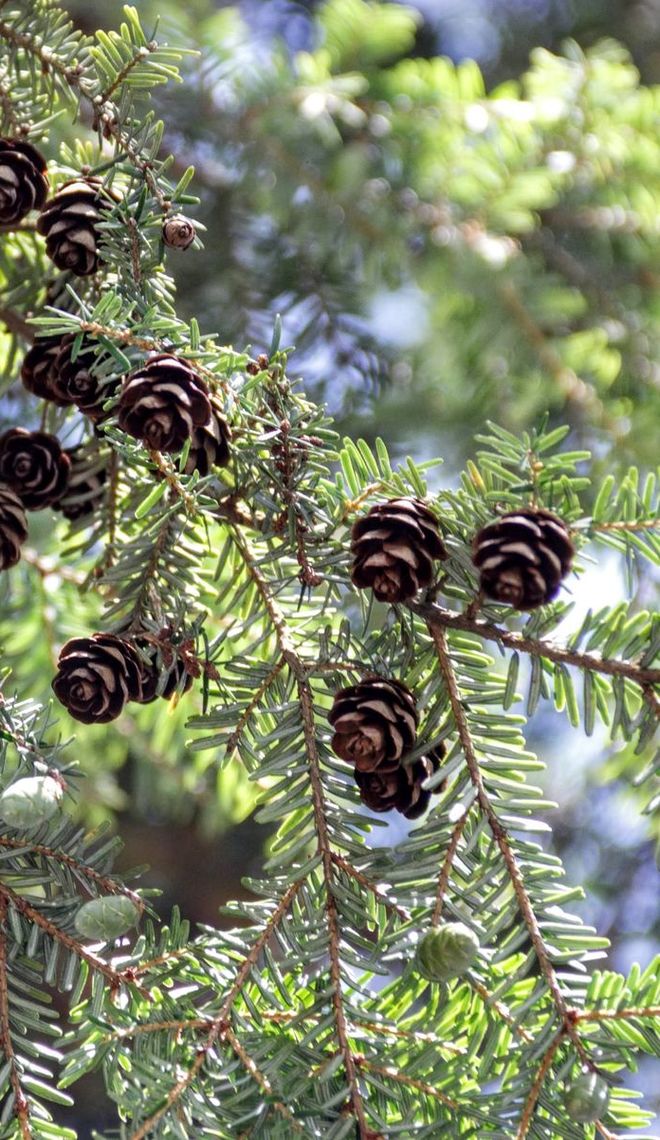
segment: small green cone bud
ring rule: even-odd
[[[63,793],[63,783],[51,776],[46,775],[21,778],[5,789],[0,797],[0,816],[9,826],[19,829],[36,827],[50,819],[58,809]]]
[[[131,927],[136,925],[139,917],[138,910],[133,901],[124,895],[99,897],[82,905],[75,917],[75,928],[81,936],[95,941],[112,942]]]
[[[605,1081],[597,1073],[585,1071],[578,1075],[564,1090],[564,1104],[567,1112],[572,1120],[582,1123],[591,1123],[601,1118],[607,1111],[609,1100],[609,1089]]]
[[[419,973],[429,981],[444,982],[461,975],[468,969],[474,960],[479,949],[479,943],[474,933],[462,922],[444,924],[436,928],[430,929],[423,937],[417,947],[415,955],[415,967]]]

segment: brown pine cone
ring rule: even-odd
[[[395,809],[409,819],[419,818],[427,808],[432,792],[422,789],[422,783],[437,771],[447,748],[442,744],[431,752],[415,761],[410,765],[399,765],[395,770],[384,770],[380,768],[370,772],[361,772],[355,769],[354,775],[363,802],[370,810],[380,813]],[[437,792],[442,791],[442,786],[433,790]]]
[[[191,245],[195,237],[195,228],[193,222],[182,214],[176,214],[165,219],[162,226],[162,234],[164,243],[169,247],[184,250]]]
[[[191,444],[184,470],[185,474],[192,474],[195,470],[202,476],[208,475],[214,466],[223,467],[228,464],[230,456],[231,431],[226,419],[211,400],[211,414],[208,421],[203,426],[194,428],[191,437]]]
[[[211,415],[211,405],[207,388],[203,380],[185,360],[171,354],[163,353],[154,356],[137,372],[126,380],[118,403],[118,423],[120,428],[135,438],[143,441],[150,449],[168,453],[177,452],[192,435],[194,430],[208,423]]]
[[[20,558],[20,548],[27,538],[27,525],[24,507],[16,493],[12,488],[0,483],[0,570],[8,569],[17,564]]]
[[[19,222],[33,209],[41,209],[46,200],[49,187],[46,171],[46,161],[36,148],[26,141],[0,138],[0,224],[13,225]]]
[[[354,765],[359,772],[396,771],[401,758],[414,744],[418,720],[415,699],[411,692],[399,681],[373,677],[341,690],[336,694],[328,719],[334,730],[331,746],[339,757]]]
[[[429,585],[433,579],[433,561],[447,557],[447,553],[440,537],[435,517],[420,499],[403,497],[375,506],[353,525],[351,548],[354,559],[351,575],[353,584],[360,589],[371,588],[378,600],[390,603],[401,602],[414,596],[419,589]]]
[[[128,700],[138,700],[141,694],[140,665],[137,653],[128,642],[113,634],[96,633],[91,637],[73,638],[64,645],[60,653],[57,673],[51,684],[56,696],[74,718],[86,724],[108,722],[119,716]]]
[[[94,373],[94,358],[90,347],[84,345],[73,361],[72,356],[72,349],[75,339],[74,335],[68,334],[61,339],[59,352],[54,363],[56,375],[55,387],[60,394],[91,419],[98,420],[103,416],[103,403],[117,390],[118,382],[115,378],[106,381],[102,380]]]
[[[103,500],[105,495],[106,471],[104,466],[86,453],[84,448],[65,449],[65,454],[69,457],[71,464],[66,491],[57,504],[57,508],[68,520],[73,521],[93,513]]]
[[[50,434],[37,431],[32,432],[21,428],[12,428],[0,435],[0,480],[14,489],[27,510],[36,510],[57,504],[66,489],[71,463],[70,457],[64,453],[57,438]]]
[[[88,276],[95,273],[100,263],[97,247],[98,241],[97,225],[103,218],[102,207],[111,205],[118,200],[116,195],[103,186],[99,178],[80,178],[65,183],[43,209],[37,223],[37,229],[46,239],[46,252],[59,270],[69,270],[78,276]]]
[[[21,379],[26,389],[38,398],[47,400],[59,406],[71,406],[74,402],[61,391],[58,382],[58,373],[56,365],[62,342],[62,337],[43,337],[37,339],[25,355],[21,368]]]
[[[487,596],[510,604],[520,611],[531,610],[553,599],[558,592],[561,581],[570,570],[574,549],[568,530],[562,520],[547,510],[530,508],[507,513],[482,528],[474,537],[472,547],[472,560],[480,571],[480,587]]]
[[[150,659],[147,663],[140,654],[141,678],[141,695],[139,699],[140,703],[151,703],[158,695],[167,700],[177,691],[184,693],[190,690],[193,684],[193,676],[188,672],[182,659],[177,655],[168,665],[157,655],[153,643],[137,640],[138,647],[150,655]],[[158,689],[162,676],[166,675],[165,683],[160,694]]]

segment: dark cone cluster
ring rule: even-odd
[[[355,778],[364,804],[376,813],[396,809],[411,819],[420,816],[428,805],[429,793],[422,790],[421,785],[438,767],[440,753],[436,752],[433,757],[423,757],[407,767],[400,761],[414,745],[418,720],[414,696],[400,681],[371,678],[339,691],[336,695],[328,718],[334,730],[331,747],[339,757],[353,765]]]
[[[153,450],[169,453],[178,452],[188,439],[192,439],[193,431],[207,424],[211,416],[211,405],[207,388],[203,380],[185,360],[170,354],[157,354],[125,382],[118,404],[118,421],[120,428]]]
[[[8,569],[17,564],[20,558],[20,548],[27,538],[27,524],[24,508],[17,494],[11,487],[0,483],[0,570]]]
[[[68,520],[73,521],[91,514],[101,503],[105,495],[106,471],[102,463],[94,462],[81,448],[66,449],[71,465],[66,490],[64,494],[57,504],[57,508]]]
[[[447,557],[435,517],[422,501],[414,498],[398,498],[375,506],[353,525],[351,549],[354,559],[351,574],[353,584],[360,589],[371,588],[379,601],[397,603],[413,597],[419,589],[431,584],[434,574],[433,561]]]
[[[33,510],[56,505],[64,493],[67,484],[71,462],[70,457],[63,451],[57,438],[47,433],[36,431],[32,432],[21,428],[12,428],[0,435],[0,481],[12,487],[26,509]]]
[[[212,401],[210,418],[203,426],[194,428],[191,437],[191,443],[184,469],[185,474],[191,474],[196,471],[202,476],[208,475],[212,470],[214,466],[223,467],[229,462],[230,452],[231,431],[227,422],[222,414]]]
[[[562,520],[547,510],[530,508],[508,513],[483,527],[475,536],[472,547],[472,558],[480,573],[480,587],[487,596],[509,604],[521,611],[528,611],[550,601],[557,595],[561,581],[571,568],[574,549],[568,530]]]
[[[82,637],[69,640],[63,647],[59,657],[57,673],[51,685],[56,696],[74,718],[84,723],[106,723],[119,716],[128,700],[139,700],[141,695],[141,670],[138,654],[131,644],[114,634],[96,633],[90,638]]]
[[[68,270],[78,276],[88,276],[95,273],[100,263],[98,252],[98,224],[102,219],[103,205],[111,205],[116,199],[107,189],[103,188],[100,180],[79,178],[65,183],[41,212],[36,228],[46,239],[46,252],[59,270]]]
[[[46,173],[46,162],[38,150],[26,141],[1,138],[0,143],[0,225],[16,225],[33,209],[41,209],[46,200],[49,188]]]

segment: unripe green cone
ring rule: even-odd
[[[99,941],[111,942],[124,933],[131,927],[136,925],[139,917],[138,910],[133,901],[125,896],[117,895],[96,898],[82,905],[75,917],[75,928],[82,937]]]
[[[63,793],[63,787],[60,781],[47,775],[21,778],[5,789],[0,797],[0,816],[9,826],[19,829],[25,829],[38,826],[51,818],[58,809]]]
[[[418,945],[415,954],[415,967],[420,974],[430,981],[443,982],[463,974],[473,962],[479,949],[479,943],[474,933],[462,922],[444,924],[427,932]]]
[[[571,1119],[581,1123],[591,1123],[601,1118],[607,1111],[609,1100],[609,1089],[605,1081],[596,1072],[582,1072],[564,1089],[564,1104],[567,1112]]]

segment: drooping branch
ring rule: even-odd
[[[556,1053],[566,1035],[566,1030],[563,1025],[553,1038],[544,1054],[533,1083],[524,1105],[515,1140],[524,1140],[528,1133],[536,1106],[540,1094],[546,1077]]]

